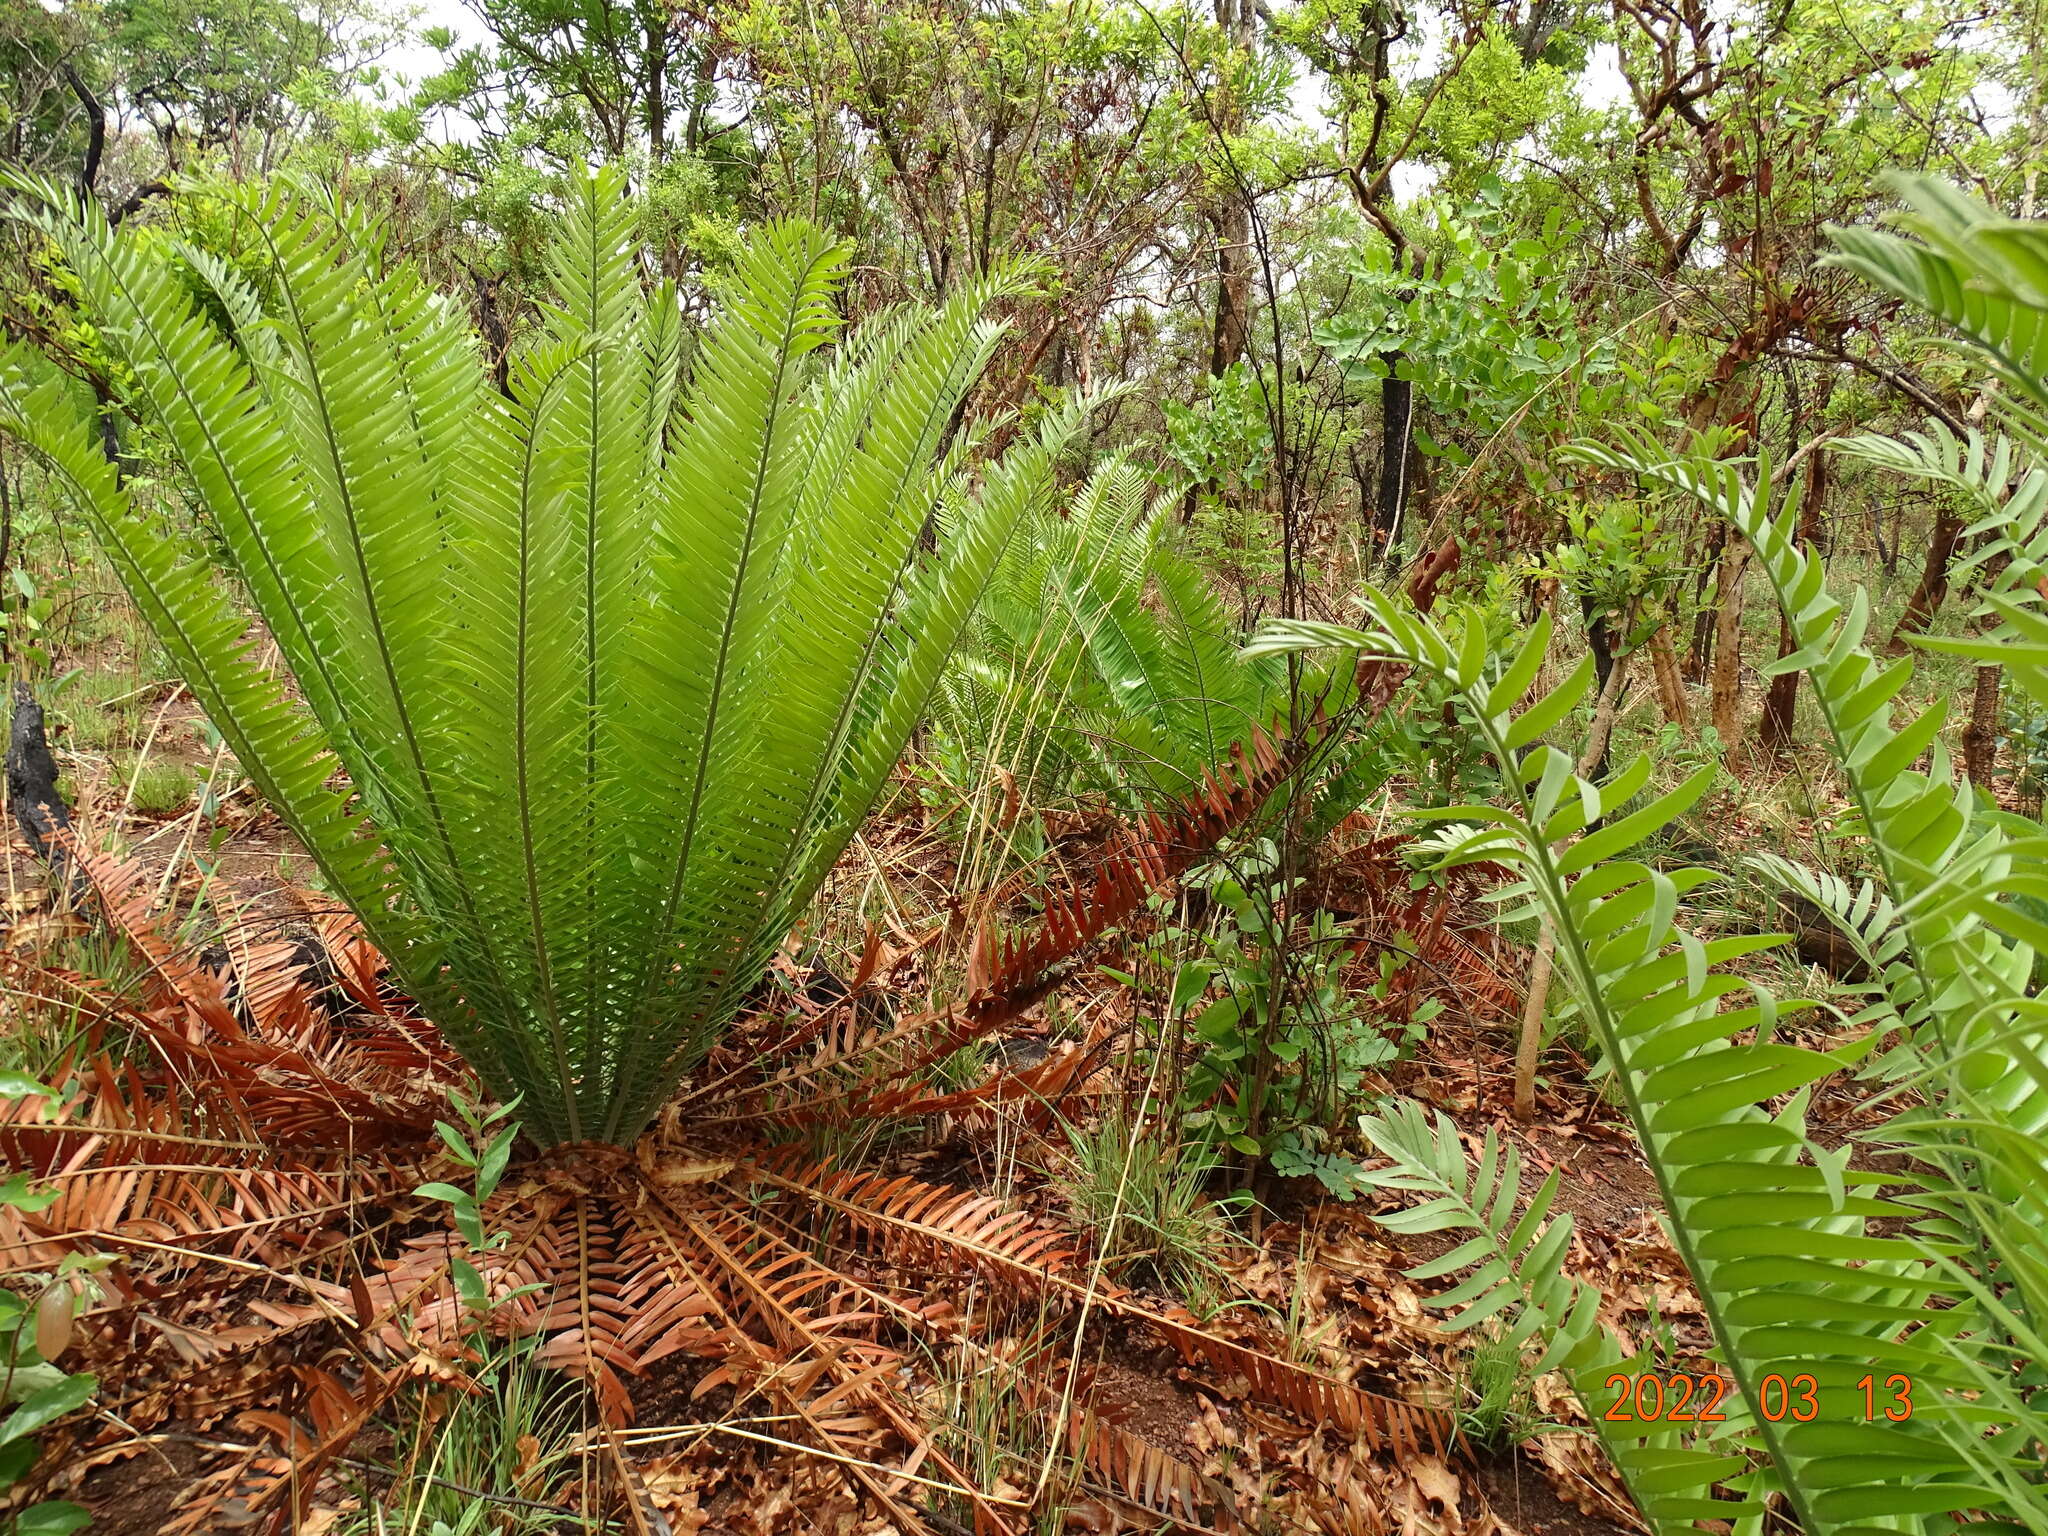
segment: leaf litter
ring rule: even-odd
[[[1270,1530],[1489,1536],[1496,1531],[1569,1536],[1640,1528],[1627,1497],[1558,1381],[1531,1384],[1534,1429],[1512,1450],[1458,1445],[1391,1457],[1262,1404],[1246,1377],[1142,1342],[1116,1321],[1096,1321],[1073,1357],[1087,1381],[1090,1411],[1128,1438],[1222,1489]],[[338,1360],[335,1322],[278,1310],[268,1278],[303,1262],[304,1240],[274,1224],[244,1247],[258,1273],[215,1278],[157,1312],[122,1294],[81,1354],[110,1367],[130,1437],[108,1442],[74,1429],[49,1490],[84,1498],[108,1533],[160,1529],[169,1474],[190,1478],[210,1446],[242,1443],[279,1409],[264,1399],[284,1373]],[[1511,1041],[1494,1007],[1442,1014],[1433,1022],[1430,1059],[1402,1063],[1388,1086],[1449,1111],[1471,1139],[1493,1127],[1522,1147],[1534,1169],[1565,1168],[1558,1204],[1579,1218],[1567,1267],[1602,1290],[1602,1319],[1631,1340],[1665,1328],[1687,1352],[1705,1346],[1697,1299],[1655,1217],[1655,1190],[1619,1116],[1565,1073],[1554,1078],[1537,1126],[1515,1126],[1508,1108]],[[1236,1303],[1287,1320],[1288,1348],[1313,1371],[1435,1410],[1454,1406],[1464,1345],[1442,1332],[1427,1299],[1449,1282],[1412,1283],[1401,1272],[1442,1252],[1433,1239],[1401,1237],[1373,1223],[1374,1197],[1341,1205],[1269,1189],[1271,1214],[1228,1268]],[[671,1531],[760,1536],[795,1530],[861,1533],[898,1529],[835,1465],[808,1452],[704,1429],[682,1448],[628,1447],[645,1503]],[[1003,1191],[1045,1214],[1058,1206],[1015,1158],[992,1167],[989,1130],[1046,1147],[1043,1132],[1003,1107],[963,1138],[963,1105],[934,1113],[916,1140],[884,1158],[900,1167],[946,1166],[955,1187]],[[933,986],[936,926],[881,941],[869,991],[892,1016],[915,1016]],[[48,951],[47,933],[76,933],[76,914],[49,915],[21,846],[10,847],[12,925],[1,949],[32,958]],[[1120,1489],[1077,1486],[1065,1502],[1060,1528],[1086,1531],[1158,1528]],[[949,874],[915,827],[872,832],[933,900]],[[1111,984],[1086,970],[1067,981],[1060,1006],[1072,1013],[1094,1006],[1111,1025],[1129,1008]],[[243,859],[232,884],[236,899],[280,912],[277,859]],[[1072,1103],[1109,1102],[1125,1090],[1122,1063],[1109,1057],[1065,1087]],[[639,1428],[708,1423],[716,1400],[680,1402],[666,1392]],[[353,1500],[326,1496],[301,1504],[295,1528],[316,1532],[343,1523]],[[665,1171],[676,1184],[715,1180],[729,1170],[715,1158]],[[228,842],[275,848],[277,829],[249,817]],[[461,1390],[446,1379],[411,1386],[428,1393]],[[556,1493],[571,1510],[580,1496],[571,1478]],[[1023,1493],[1023,1484],[1006,1477],[991,1488]],[[350,1310],[339,1298],[321,1304],[338,1316]],[[730,1387],[735,1418],[749,1416]]]

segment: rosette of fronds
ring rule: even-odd
[[[309,187],[226,190],[244,250],[232,265],[160,232],[114,230],[98,208],[49,183],[15,177],[15,215],[47,237],[112,359],[118,406],[143,423],[225,551],[234,586],[215,581],[186,517],[165,517],[121,480],[70,381],[24,346],[0,352],[0,421],[64,486],[235,756],[447,1038],[543,1139],[629,1141],[714,1043],[880,791],[1017,519],[1044,491],[1068,413],[973,473],[974,434],[952,428],[1001,331],[981,316],[1012,280],[984,279],[938,309],[903,308],[843,337],[835,306],[845,252],[811,225],[772,224],[747,245],[683,376],[683,317],[673,288],[643,281],[623,174],[576,177],[548,247],[554,299],[494,380],[468,317],[389,251],[377,224]],[[288,678],[261,664],[272,644]]]
[[[1113,459],[1100,466],[1066,504],[1042,506],[1022,523],[1001,562],[941,690],[940,723],[980,762],[1001,764],[1038,795],[1091,791],[1136,807],[1163,805],[1192,793],[1232,750],[1291,711],[1289,669],[1282,658],[1244,654],[1241,633],[1198,568],[1175,548],[1173,506],[1155,494],[1153,476],[1131,460]],[[1308,712],[1339,709],[1350,695],[1321,676],[1297,691]]]

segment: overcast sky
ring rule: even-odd
[[[473,12],[460,0],[411,0],[418,14],[413,29],[415,34],[435,26],[444,26],[450,29],[462,43],[473,43],[481,40],[485,30]],[[438,68],[437,54],[423,44],[414,42],[391,51],[383,60],[386,67],[416,80]]]

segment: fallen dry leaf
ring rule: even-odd
[[[1461,1482],[1445,1462],[1434,1456],[1420,1455],[1408,1458],[1403,1464],[1403,1470],[1421,1492],[1448,1510],[1454,1510],[1459,1506],[1461,1495]]]
[[[1628,1529],[1644,1531],[1648,1529],[1605,1454],[1591,1435],[1566,1431],[1542,1435],[1529,1442],[1526,1447],[1559,1498],[1589,1516],[1609,1520]]]

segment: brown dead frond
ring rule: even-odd
[[[749,1021],[639,1148],[563,1147],[516,1164],[483,1212],[500,1245],[471,1254],[413,1188],[450,1172],[432,1129],[466,1072],[426,1023],[386,987],[380,959],[347,917],[305,904],[293,939],[230,912],[227,944],[200,951],[178,940],[138,871],[100,852],[77,856],[108,920],[149,966],[139,997],[92,994],[102,1022],[129,1036],[125,1060],[87,1043],[53,1078],[54,1097],[0,1104],[0,1155],[62,1191],[43,1212],[0,1212],[0,1263],[34,1271],[86,1250],[119,1255],[77,1348],[102,1374],[105,1422],[71,1431],[84,1464],[122,1451],[120,1435],[173,1421],[230,1428],[243,1449],[219,1452],[180,1511],[181,1529],[287,1528],[360,1428],[410,1382],[453,1379],[483,1334],[531,1340],[537,1359],[584,1381],[602,1429],[591,1454],[616,1460],[657,1370],[777,1422],[778,1436],[901,1530],[916,1529],[934,1487],[956,1490],[978,1533],[1023,1532],[1029,1512],[1013,1490],[984,1489],[952,1458],[905,1388],[931,1347],[978,1347],[979,1330],[1027,1308],[1067,1329],[1104,1319],[1170,1346],[1195,1376],[1395,1457],[1442,1451],[1452,1436],[1443,1416],[1296,1365],[1248,1323],[1227,1333],[1105,1280],[1075,1236],[993,1196],[826,1162],[763,1140],[767,1127],[870,1117],[1044,1115],[1098,1072],[1115,1030],[964,1088],[932,1088],[930,1071],[958,1049],[1009,1027],[1141,916],[1146,903],[1252,820],[1313,743],[1258,733],[1188,806],[1112,835],[1083,886],[1050,894],[1035,928],[976,938],[965,997],[952,1009],[894,1022],[863,1005],[882,953],[872,936],[855,982],[835,998]],[[1095,1492],[1188,1530],[1236,1529],[1228,1493],[1189,1464],[1035,1377],[1024,1384],[1060,1412],[1065,1450]],[[621,1472],[628,1521],[659,1518],[647,1491]],[[480,1274],[488,1304],[472,1307],[456,1287],[456,1259]]]
[[[972,1269],[993,1282],[1068,1301],[1142,1327],[1176,1349],[1183,1358],[1240,1379],[1251,1393],[1311,1424],[1327,1426],[1399,1455],[1444,1448],[1452,1436],[1443,1415],[1324,1376],[1255,1345],[1225,1337],[1179,1306],[1155,1306],[1083,1265],[1075,1238],[990,1195],[946,1189],[911,1178],[799,1165],[785,1158],[780,1166],[761,1164],[753,1170],[761,1181],[839,1214],[888,1250],[896,1263],[929,1273],[936,1266]]]
[[[1476,1016],[1516,1017],[1522,1004],[1517,965],[1501,957],[1499,936],[1483,912],[1482,897],[1500,872],[1497,866],[1478,864],[1462,867],[1417,885],[1408,853],[1414,840],[1405,834],[1372,834],[1323,858],[1305,883],[1305,900],[1354,924],[1358,949],[1388,951],[1404,962],[1390,978],[1387,1012],[1396,1022],[1405,1019],[1426,996],[1445,996]]]
[[[1088,884],[1074,891],[1046,892],[1043,916],[1027,932],[1003,935],[990,923],[978,931],[969,954],[965,998],[956,1006],[879,1028],[855,1026],[849,1005],[837,1031],[822,1019],[796,1037],[819,1045],[809,1059],[775,1061],[757,1080],[729,1085],[709,1117],[723,1124],[774,1118],[785,1125],[818,1118],[851,1119],[911,1113],[931,1069],[965,1047],[999,1033],[1083,970],[1108,934],[1133,922],[1150,896],[1168,887],[1254,819],[1317,744],[1312,727],[1291,738],[1255,729],[1249,744],[1236,747],[1232,762],[1207,777],[1201,792],[1170,813],[1157,813],[1115,835]],[[997,1097],[1006,1091],[991,1080],[983,1097]]]

